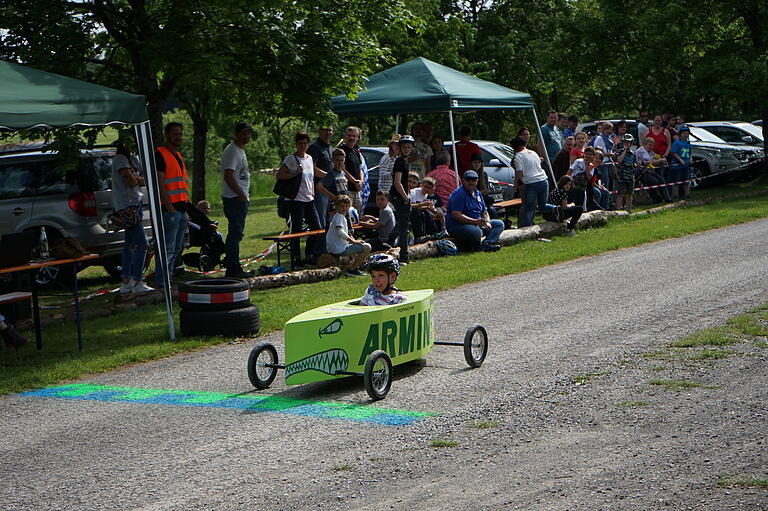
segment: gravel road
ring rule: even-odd
[[[394,409],[433,414],[401,426],[313,416],[312,407],[277,409],[270,413],[244,409],[13,395],[0,400],[1,509],[136,510],[343,509],[614,509],[768,509],[768,488],[719,487],[717,480],[732,473],[768,478],[768,451],[766,447],[768,350],[755,345],[734,347],[738,354],[709,364],[667,360],[642,355],[664,349],[671,339],[714,325],[768,300],[768,219],[583,259],[470,285],[437,295],[434,319],[437,339],[461,340],[468,325],[485,324],[492,344],[483,368],[467,371],[460,348],[435,347],[425,366],[399,367],[388,398],[370,405],[360,381],[350,379],[286,388],[281,375],[266,393],[283,398],[348,404],[350,412]],[[116,387],[253,394],[244,368],[253,340],[125,368],[75,382]],[[652,378],[689,379],[704,386],[674,391],[647,382]],[[277,345],[282,359],[282,333],[263,338]],[[454,442],[453,447],[431,448],[433,438]],[[646,406],[615,406],[623,402],[643,402]],[[553,248],[569,240],[554,239]]]

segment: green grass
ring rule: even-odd
[[[737,352],[732,350],[714,349],[706,349],[691,355],[688,358],[692,360],[709,360],[720,359],[725,358]]]
[[[618,403],[617,402],[615,406],[622,408],[626,408],[643,407],[648,405],[648,403],[644,401],[638,401],[626,400]]]
[[[437,448],[447,448],[456,447],[460,444],[457,442],[452,440],[438,439],[431,439],[429,443],[430,447]]]
[[[670,346],[676,348],[690,348],[704,346],[717,346],[730,345],[739,341],[738,330],[730,325],[720,325],[718,326],[695,332],[681,339],[676,340],[670,343]]]
[[[682,390],[692,388],[700,387],[702,385],[700,383],[689,380],[681,380],[659,379],[651,379],[649,382],[651,385],[662,386],[668,390]]]
[[[439,291],[499,276],[522,272],[582,257],[739,223],[768,216],[768,199],[750,198],[679,209],[635,219],[613,218],[606,227],[583,230],[575,238],[555,237],[551,243],[524,242],[495,253],[478,253],[419,261],[405,268],[398,284],[403,289],[431,288]],[[83,324],[85,349],[81,352],[76,351],[74,324],[70,321],[59,321],[43,328],[45,349],[38,353],[32,343],[17,352],[0,351],[0,395],[43,386],[113,369],[124,365],[152,360],[225,342],[222,338],[192,338],[171,342],[167,341],[166,315],[161,305],[121,310],[106,317],[87,319]],[[367,284],[366,278],[344,278],[333,281],[252,292],[252,301],[262,309],[262,334],[281,329],[285,322],[298,313],[331,302],[360,296]],[[253,200],[242,254],[253,254],[267,246],[260,236],[280,231],[282,223],[274,214],[274,198]],[[106,280],[95,268],[84,272],[86,292],[104,287]],[[103,308],[111,304],[111,298],[100,297],[88,302],[85,309]],[[755,325],[733,324],[734,328],[751,328]],[[221,213],[214,200],[214,218]]]
[[[742,475],[725,475],[719,479],[717,484],[722,487],[734,487],[757,488],[768,488],[768,479]]]

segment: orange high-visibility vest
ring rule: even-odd
[[[179,202],[188,202],[189,187],[186,167],[180,153],[176,153],[178,156],[178,160],[174,155],[166,146],[161,146],[156,149],[162,156],[165,163],[165,179],[163,184],[167,192],[172,203]],[[178,164],[181,159],[181,166]]]

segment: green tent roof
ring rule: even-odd
[[[148,119],[145,100],[143,96],[136,95],[8,62],[0,61],[0,128],[15,129],[24,129],[34,127],[65,127],[75,125],[101,125],[117,123],[134,124],[143,122]]]
[[[332,110],[341,115],[358,114],[385,114],[457,111],[467,111],[483,109],[506,109],[533,108],[533,103],[530,95],[483,80],[436,63],[421,57],[368,77],[366,90],[360,92],[354,101],[343,95],[332,97]]]

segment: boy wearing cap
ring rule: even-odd
[[[634,138],[631,134],[627,133],[622,136],[622,144],[617,150],[617,154],[616,161],[618,165],[617,172],[617,185],[618,195],[616,201],[616,209],[620,210],[624,205],[628,212],[632,212],[636,159],[635,153],[630,149]]]
[[[228,221],[228,231],[225,246],[225,257],[226,277],[239,278],[251,277],[249,273],[244,272],[240,264],[239,244],[244,235],[245,223],[248,211],[249,201],[250,173],[244,147],[251,140],[252,128],[247,122],[238,122],[234,129],[234,139],[225,149],[221,158],[223,211]]]
[[[678,185],[678,197],[683,200],[687,200],[689,195],[690,185],[687,181],[690,176],[691,144],[689,140],[690,129],[687,125],[684,124],[677,126],[677,130],[679,138],[674,141],[670,153],[670,157],[672,165],[671,170],[674,176],[673,181],[686,181],[682,184]]]

